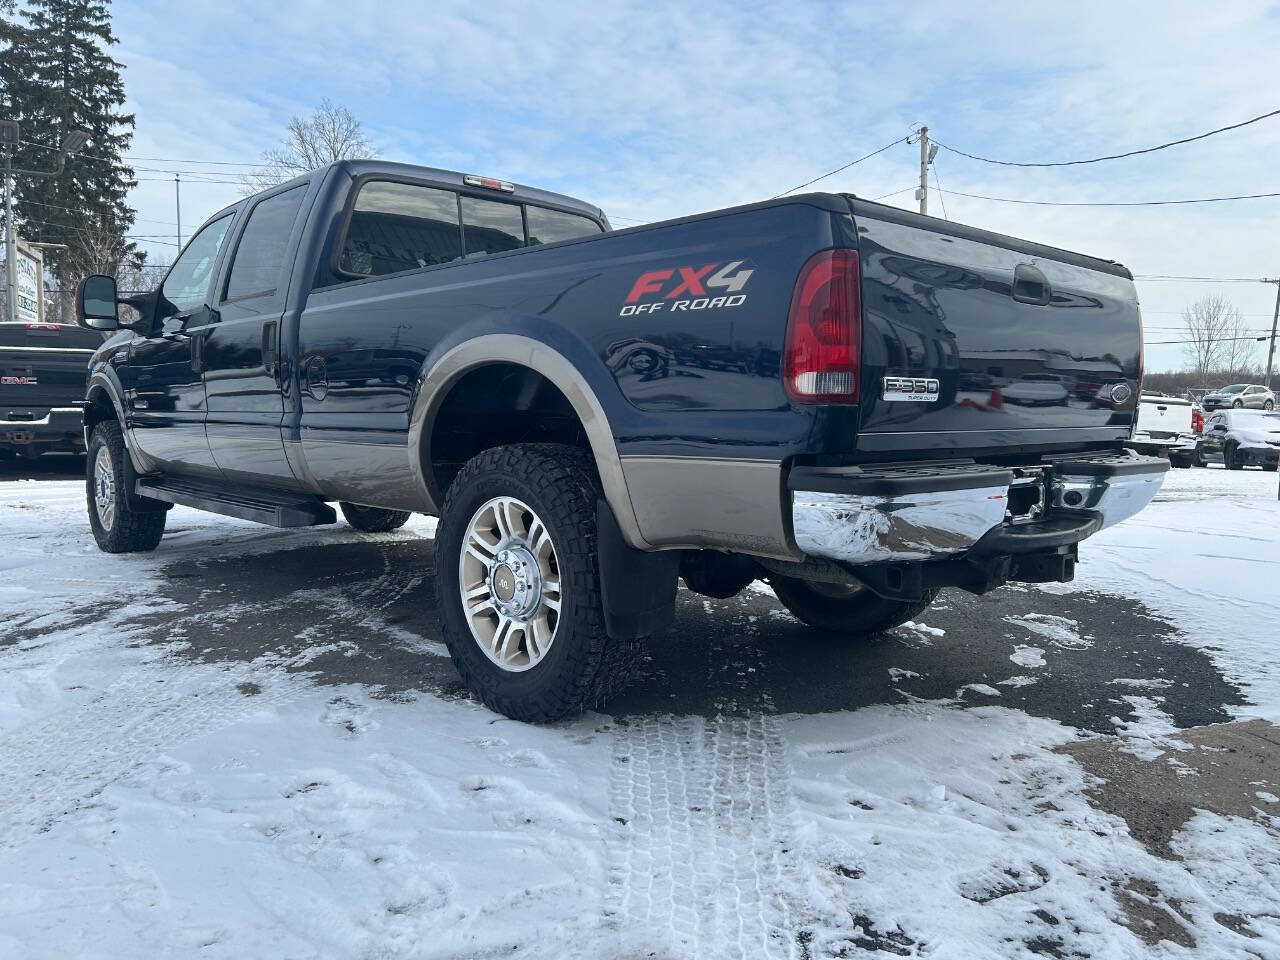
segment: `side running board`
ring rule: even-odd
[[[139,478],[136,483],[136,495],[278,527],[299,527],[336,523],[335,510],[317,497],[256,487],[231,487],[219,482],[185,477],[160,475]]]

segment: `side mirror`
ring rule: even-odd
[[[1213,430],[1218,431],[1226,432],[1228,429],[1227,425],[1220,423],[1214,425]]]
[[[116,330],[119,325],[116,281],[111,277],[103,275],[91,275],[80,281],[76,291],[76,306],[78,322],[83,326],[97,330]]]

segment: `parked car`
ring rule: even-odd
[[[1194,422],[1195,410],[1191,401],[1182,398],[1159,395],[1143,394],[1140,399],[1136,429],[1133,437],[1127,445],[1140,453],[1167,457],[1175,468],[1190,468],[1196,459],[1197,433]]]
[[[1197,459],[1200,464],[1222,461],[1227,469],[1238,470],[1247,465],[1255,465],[1269,471],[1275,471],[1280,457],[1280,412],[1229,409],[1215,412],[1209,416],[1197,447]]]
[[[1253,384],[1234,384],[1217,389],[1205,395],[1202,401],[1205,410],[1209,411],[1226,408],[1246,408],[1272,410],[1275,406],[1275,394],[1265,386]]]
[[[81,420],[89,359],[104,340],[100,333],[70,324],[0,322],[0,452],[32,459],[51,451],[83,452],[85,443]]]
[[[678,577],[695,593],[728,598],[763,578],[799,620],[823,630],[863,637],[920,615],[944,585],[982,594],[1003,583],[1072,580],[1080,541],[1142,509],[1159,488],[1169,462],[1124,450],[1134,426],[1142,331],[1132,275],[1121,265],[846,196],[815,192],[614,232],[597,206],[489,178],[375,161],[334,164],[220,210],[195,233],[156,292],[129,301],[142,315],[93,356],[88,393],[88,520],[99,547],[111,553],[155,549],[174,503],[288,527],[335,522],[331,501],[362,531],[394,530],[414,511],[438,516],[433,576],[442,635],[467,686],[490,707],[521,720],[548,721],[597,704],[624,685],[647,637],[673,623]],[[1107,409],[964,405],[943,384],[988,368],[997,344],[1016,358],[1025,381],[1065,355],[1114,366],[1131,387]],[[83,321],[98,330],[119,327],[114,281],[90,276],[76,294]],[[408,383],[374,369],[382,361],[418,369]],[[337,375],[348,356],[359,357],[360,376]],[[698,358],[727,358],[710,377]]]

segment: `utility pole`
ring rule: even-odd
[[[177,232],[177,246],[179,253],[182,248],[182,233],[180,203],[180,175],[175,173],[175,201]]]
[[[920,182],[916,194],[919,204],[919,212],[924,215],[928,214],[927,203],[927,179],[929,155],[928,126],[921,126],[919,132],[920,154]]]
[[[16,239],[13,219],[12,192],[12,151],[7,141],[4,150],[4,199],[7,307],[7,320],[17,321],[17,284]]]
[[[51,171],[39,171],[14,168],[12,164],[12,152],[20,143],[20,130],[18,122],[9,120],[0,120],[0,143],[4,147],[5,237],[8,283],[8,320],[17,322],[17,289],[16,236],[12,204],[13,178],[18,175],[40,178],[51,178],[59,176],[64,170],[67,157],[76,153],[89,141],[89,133],[79,130],[74,130],[67,134],[58,152],[56,168]]]
[[[1270,337],[1266,370],[1265,383],[1267,390],[1271,388],[1273,361],[1275,352],[1277,332],[1277,324],[1280,319],[1280,279],[1270,279],[1262,281],[1276,285],[1276,303]]]

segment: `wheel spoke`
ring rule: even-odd
[[[512,513],[513,501],[507,500],[500,500],[494,506],[494,515],[501,542],[506,543],[515,539],[518,535],[519,531]]]
[[[474,617],[488,609],[494,609],[494,601],[487,584],[481,584],[464,593],[464,604],[468,617]]]
[[[550,630],[545,618],[545,613],[541,613],[536,618],[530,621],[526,629],[525,634],[531,660],[537,660],[541,658],[546,648],[549,638]]]

